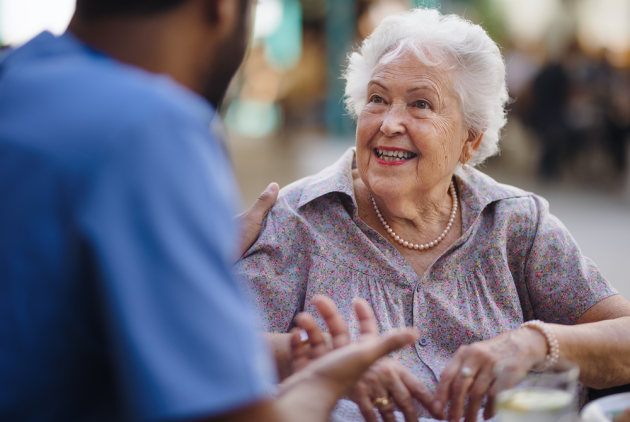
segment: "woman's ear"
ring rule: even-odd
[[[467,140],[465,142],[460,159],[460,163],[465,163],[471,159],[480,147],[481,142],[483,138],[483,133],[476,133],[469,130],[469,135]]]

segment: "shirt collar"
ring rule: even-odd
[[[504,199],[532,195],[530,193],[514,187],[498,183],[489,176],[473,168],[466,170],[459,169],[455,174],[455,179],[458,187],[460,202],[466,202],[466,212],[463,216],[463,226],[468,227],[488,204]],[[347,150],[336,162],[319,173],[311,177],[305,185],[298,206],[299,208],[327,194],[335,192],[343,193],[349,197],[355,210],[357,209],[352,172],[356,149],[352,147]]]
[[[532,194],[512,186],[502,184],[497,182],[489,176],[471,167],[467,170],[460,169],[455,172],[455,178],[458,188],[460,202],[464,202],[466,206],[462,216],[462,224],[464,228],[468,228],[488,205],[494,202],[505,199],[532,195]]]
[[[352,171],[355,154],[355,148],[351,147],[333,164],[314,176],[311,176],[304,187],[303,194],[299,202],[298,207],[302,207],[312,201],[329,193],[339,192],[347,195],[351,200],[355,210],[357,209],[356,199],[354,193],[354,187]]]

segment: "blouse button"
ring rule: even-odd
[[[424,347],[425,346],[429,343],[429,342],[427,338],[421,338],[419,341],[419,345]]]

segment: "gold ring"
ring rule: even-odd
[[[376,407],[380,408],[381,407],[387,406],[390,404],[390,400],[386,397],[381,397],[373,400],[373,406]]]

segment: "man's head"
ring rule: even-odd
[[[83,17],[89,19],[96,19],[121,16],[139,16],[159,13],[167,11],[181,5],[188,0],[77,0],[76,9],[77,13]]]
[[[154,72],[171,74],[175,79],[206,97],[214,106],[218,107],[232,78],[243,60],[251,32],[251,0],[77,0],[76,12],[69,28],[82,40],[122,61],[128,62]]]

